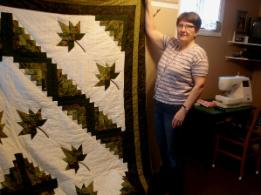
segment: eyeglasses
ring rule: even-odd
[[[183,29],[184,26],[185,30],[190,30],[194,28],[195,28],[195,26],[190,24],[178,24],[177,27],[179,29]]]

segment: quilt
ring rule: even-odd
[[[145,71],[144,26],[143,3],[139,0],[100,0],[96,1],[34,0],[7,1],[0,1],[0,102],[0,194],[92,194],[105,195],[128,194],[145,194],[147,190],[147,180],[150,174],[149,157],[146,130],[145,99]]]

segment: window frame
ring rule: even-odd
[[[225,0],[221,0],[220,4],[219,15],[219,22],[220,28],[219,26],[219,31],[213,30],[202,29],[202,28],[199,30],[198,35],[202,36],[206,36],[221,37],[222,35],[223,26],[224,20],[225,2]],[[179,7],[179,10],[178,11],[180,15],[180,6]],[[180,4],[180,2],[183,0],[180,0],[179,3],[179,6]]]

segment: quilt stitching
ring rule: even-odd
[[[58,101],[58,104],[63,106],[63,110],[67,110],[67,114],[72,114],[72,118],[77,120],[82,124],[83,128],[86,127],[104,143],[125,159],[134,171],[136,165],[133,157],[130,158],[124,151],[128,151],[132,145],[126,146],[123,145],[127,137],[134,139],[132,132],[130,131],[133,127],[132,108],[132,92],[129,90],[124,92],[125,99],[129,102],[125,102],[126,112],[128,112],[129,116],[126,120],[127,132],[122,133],[120,129],[115,128],[115,124],[112,124],[111,121],[104,119],[105,116],[90,102],[86,109],[83,102],[87,99],[68,78],[64,75],[56,67],[46,55],[45,53],[41,52],[33,41],[30,45],[34,45],[29,52],[23,51],[20,49],[13,51],[13,48],[6,45],[0,47],[2,55],[9,55],[15,52],[14,61],[19,62],[20,66],[25,69],[26,74],[31,75],[32,80],[36,80],[36,85],[42,85],[42,89],[46,89],[48,92],[48,96],[52,96],[54,101]],[[107,31],[108,29],[111,34],[126,53],[125,55],[128,56],[125,60],[125,75],[129,78],[125,80],[125,87],[131,90],[132,86],[131,78],[132,76],[132,66],[133,60],[132,56],[133,48],[132,42],[133,36],[133,24],[126,21],[128,20],[132,21],[135,6],[127,6],[133,8],[126,11],[119,19],[119,14],[112,14],[101,6],[98,8],[94,6],[90,6],[89,13],[97,13],[97,9],[101,10],[99,14],[95,14],[96,20],[100,21],[100,25],[104,25]],[[132,187],[132,191],[140,187],[137,181],[134,181],[135,177],[135,170],[133,175],[127,174],[125,185],[129,188],[122,190],[127,192]],[[111,124],[110,131],[106,130],[103,125],[99,126],[103,123]],[[24,68],[29,66],[40,66],[44,67],[42,72],[37,68]],[[52,82],[48,83],[40,78],[44,75]],[[7,25],[3,33],[10,35],[10,29],[9,31]],[[123,7],[121,6],[110,6],[115,10]],[[140,106],[139,109],[142,110],[142,105],[143,101],[139,101]],[[91,123],[85,122],[84,118],[88,118]],[[116,28],[121,29],[117,35]],[[138,96],[142,98],[144,94],[140,93]],[[7,23],[5,21],[1,21],[2,25]],[[34,49],[34,55],[30,54]],[[60,82],[62,87],[56,84]],[[143,69],[139,69],[141,74]],[[54,77],[54,75],[59,75],[59,77]],[[70,98],[70,94],[75,98]],[[145,116],[140,116],[141,120]],[[76,6],[72,6],[73,10]],[[92,8],[96,8],[95,12]],[[126,30],[128,26],[128,33]],[[3,51],[2,48],[6,48]],[[140,60],[139,63],[143,63]],[[141,64],[142,67],[145,64]],[[141,39],[140,41],[145,41]]]

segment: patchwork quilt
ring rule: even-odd
[[[0,2],[0,103],[0,194],[92,194],[105,195],[128,194],[145,194],[147,189],[147,179],[150,173],[149,166],[149,157],[146,132],[145,98],[144,25],[143,6],[142,1],[136,0],[71,1],[31,0],[23,0],[17,1],[9,0]]]

